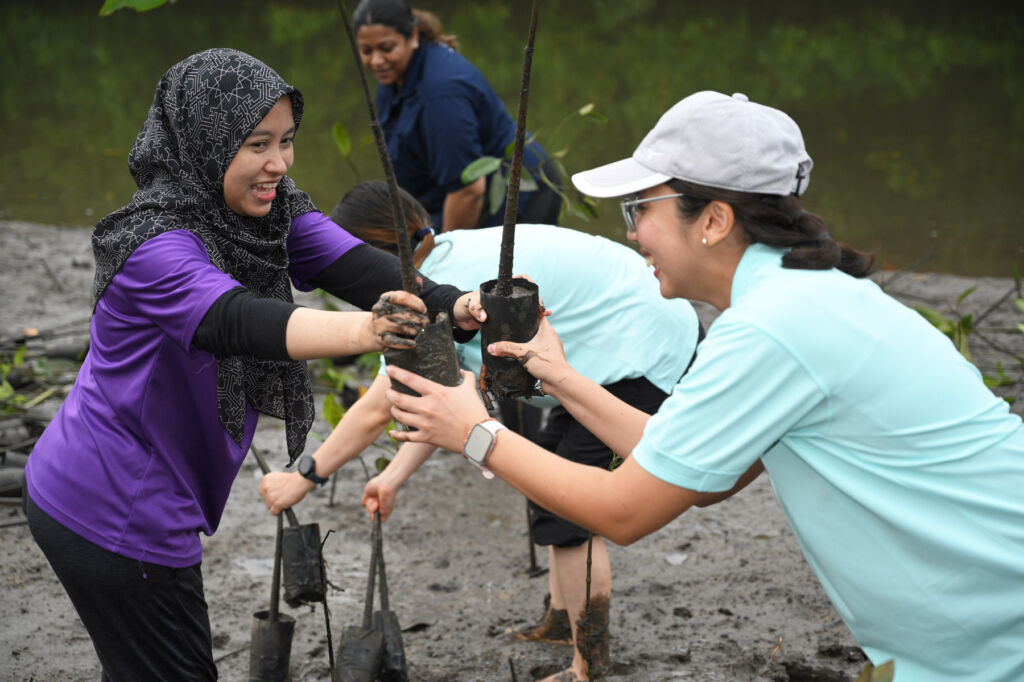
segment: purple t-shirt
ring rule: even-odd
[[[96,545],[127,557],[173,567],[191,566],[202,559],[199,532],[211,535],[217,528],[234,479],[250,445],[257,423],[257,411],[247,405],[243,443],[236,445],[219,421],[217,406],[217,365],[215,355],[192,346],[193,335],[212,303],[239,283],[213,265],[200,239],[186,231],[172,231],[150,239],[138,247],[111,282],[96,307],[91,323],[91,346],[71,391],[33,450],[26,468],[28,488],[34,502],[55,520]],[[294,218],[289,239],[290,274],[297,289],[310,289],[308,281],[353,246],[363,243],[317,212]]]

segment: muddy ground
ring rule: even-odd
[[[806,563],[765,478],[718,507],[692,511],[630,547],[609,546],[614,575],[611,622],[614,669],[611,680],[646,682],[661,680],[831,682],[852,681],[865,660]],[[511,680],[510,660],[520,681],[559,670],[571,659],[569,647],[516,641],[506,634],[541,617],[547,576],[532,577],[524,498],[500,481],[487,481],[455,455],[439,452],[407,485],[384,532],[392,606],[401,621],[412,680],[437,681]],[[0,590],[0,680],[98,680],[99,667],[85,631],[25,525],[17,504],[0,506]],[[24,327],[62,332],[44,343],[51,349],[73,342],[89,316],[92,263],[87,230],[0,222],[0,337],[9,338]],[[219,669],[222,680],[247,680],[250,632],[254,612],[268,607],[275,524],[256,492],[260,474],[251,458],[238,475],[218,533],[205,540],[204,575]],[[366,474],[356,461],[338,473],[334,506],[329,506],[330,486],[318,490],[295,509],[301,523],[317,522],[329,536],[324,550],[332,586],[328,598],[334,647],[344,626],[360,623],[372,528],[359,500]],[[928,304],[950,312],[958,297],[971,286],[979,287],[961,304],[961,312],[981,315],[1014,287],[1011,279],[971,279],[943,275],[881,273],[893,294],[911,305]],[[1024,410],[1024,385],[1019,367],[1004,351],[1021,352],[1024,338],[1015,328],[1024,316],[1009,297],[988,314],[980,325],[986,340],[971,336],[975,360],[990,375],[999,361],[1016,383],[996,390],[1017,398],[1014,411]],[[298,620],[291,650],[292,679],[328,680],[328,651],[323,608],[282,608]],[[268,419],[255,438],[276,468],[285,462],[283,429]],[[73,377],[74,362],[54,360],[53,365]],[[368,468],[382,451],[373,447],[362,455]],[[546,565],[546,552],[536,549],[537,565]],[[712,310],[700,309],[705,322],[713,318]],[[328,426],[319,420],[314,429],[324,434]],[[54,408],[58,396],[41,405]]]

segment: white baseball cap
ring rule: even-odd
[[[796,123],[782,111],[752,102],[742,92],[728,96],[714,91],[701,91],[684,98],[663,114],[656,125],[645,137],[631,157],[572,175],[573,184],[584,194],[598,198],[613,197],[636,193],[675,178],[697,184],[736,191],[781,195],[802,194],[807,188],[813,163],[805,148],[801,132]]]

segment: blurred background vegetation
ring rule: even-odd
[[[835,3],[810,0],[778,0],[772,3],[629,0],[545,0],[541,5],[531,83],[528,126],[549,150],[569,148],[565,163],[571,173],[629,155],[660,114],[680,98],[700,89],[747,93],[751,99],[783,109],[801,125],[815,167],[804,204],[827,219],[835,236],[877,253],[882,267],[1010,277],[1014,262],[1024,264],[1024,228],[1018,207],[1024,173],[1024,70],[1020,3],[976,0]],[[5,0],[0,6],[0,127],[7,136],[0,172],[0,218],[87,227],[130,199],[135,187],[126,169],[127,152],[148,109],[157,80],[170,65],[193,52],[215,46],[235,47],[261,58],[303,91],[307,104],[291,175],[326,212],[353,183],[381,176],[351,55],[335,0],[244,2],[240,0],[180,0],[143,14],[125,10],[100,18],[101,0]],[[530,3],[498,0],[426,0],[416,6],[433,11],[461,42],[461,51],[484,72],[515,115]],[[566,219],[568,225],[621,240],[624,231],[616,204],[604,201],[597,220]],[[559,128],[559,121],[589,102],[609,120],[604,125],[578,118]],[[331,136],[336,121],[353,135],[351,162],[342,158]]]

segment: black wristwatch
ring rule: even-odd
[[[303,454],[298,461],[297,468],[298,473],[305,478],[321,486],[325,484],[330,479],[317,475],[315,461],[311,455],[307,454]]]

